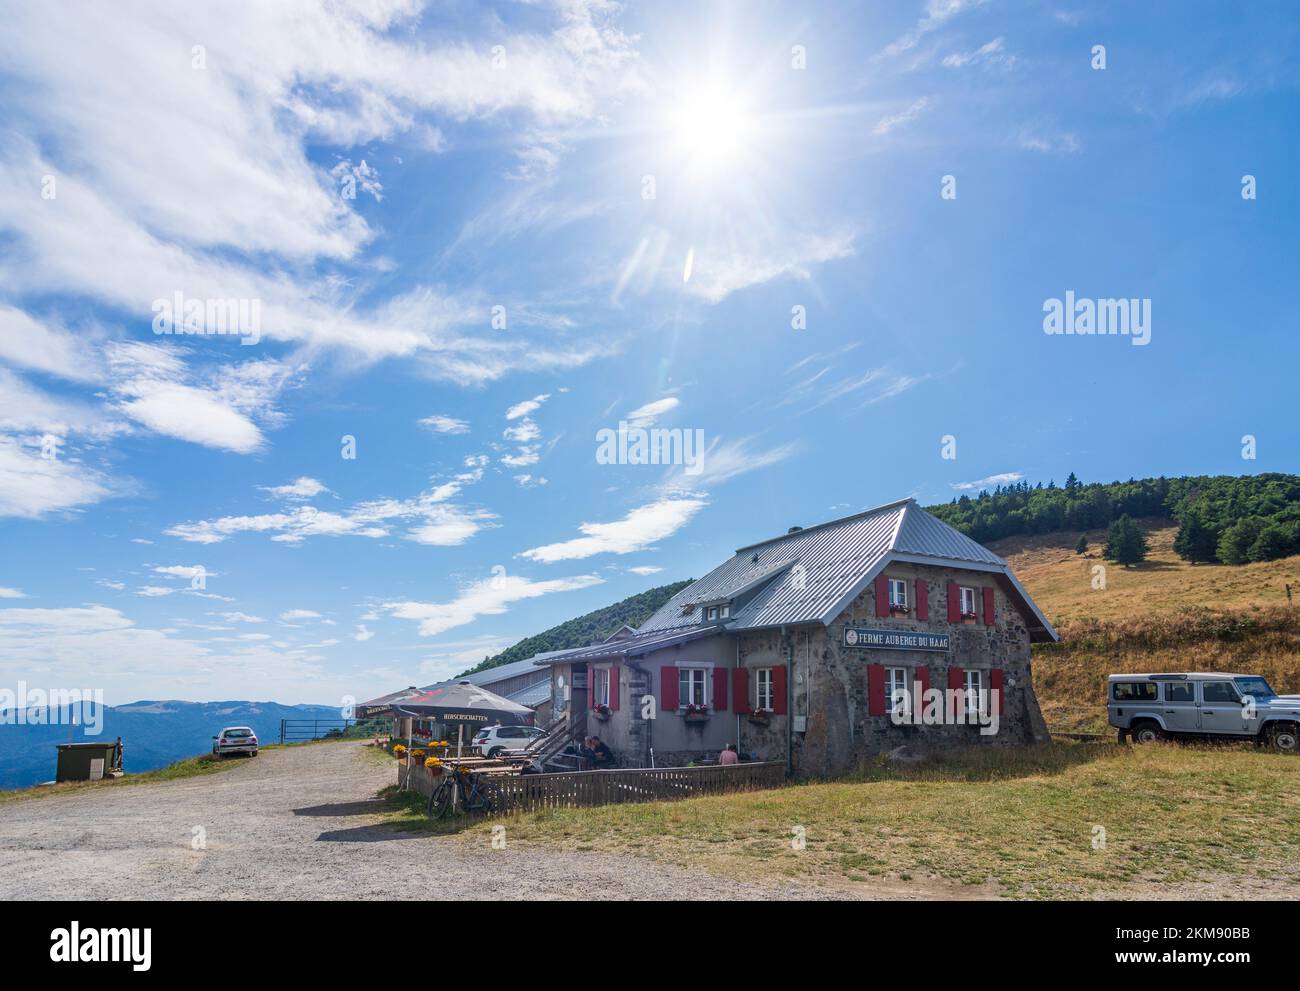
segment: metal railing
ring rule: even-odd
[[[311,741],[330,735],[340,735],[358,721],[354,719],[282,719],[280,726],[280,744]]]

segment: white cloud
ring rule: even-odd
[[[973,51],[952,53],[941,60],[944,66],[950,68],[959,68],[974,64],[982,64],[1009,68],[1015,65],[1017,59],[1015,55],[1004,51],[1004,37],[997,37]]]
[[[167,587],[147,585],[138,588],[136,594],[145,597],[159,597],[171,595],[178,590],[173,587]]]
[[[520,556],[533,560],[548,563],[564,560],[580,559],[603,553],[624,554],[644,550],[656,541],[667,538],[683,527],[707,502],[702,496],[669,496],[633,510],[621,520],[608,523],[584,523],[578,526],[584,537],[525,550]]]
[[[752,436],[724,443],[717,437],[702,454],[697,474],[687,475],[684,466],[675,466],[668,472],[664,485],[665,489],[705,487],[722,483],[743,474],[775,465],[798,453],[802,446],[796,442],[783,443],[766,449],[758,448]]]
[[[443,145],[432,115],[456,121],[492,118],[505,123],[523,154],[562,145],[546,136],[598,119],[625,94],[645,87],[633,42],[616,27],[616,4],[572,2],[548,7],[519,32],[495,22],[487,41],[439,40],[440,14],[417,2],[268,4],[244,0],[174,16],[166,0],[146,0],[114,11],[90,3],[60,26],[29,8],[12,13],[0,42],[9,130],[0,139],[0,187],[28,189],[33,177],[56,176],[57,201],[22,195],[0,198],[0,232],[6,236],[0,281],[13,294],[76,293],[146,317],[151,301],[181,290],[188,298],[260,299],[266,336],[349,350],[368,358],[419,354],[431,375],[481,383],[516,368],[575,367],[603,351],[599,346],[563,341],[520,349],[515,341],[485,341],[468,329],[483,324],[483,304],[472,294],[460,300],[420,286],[400,297],[357,305],[371,288],[316,264],[354,264],[376,233],[337,188],[338,179],[308,157],[312,147],[358,148],[406,133],[433,150]],[[339,164],[373,194],[380,192],[373,169],[346,161]],[[24,346],[29,361],[60,362],[68,355]],[[508,72],[494,66],[490,45],[499,42],[509,54]],[[136,413],[158,424],[153,401],[139,396]],[[228,432],[220,439],[246,447],[251,440]],[[201,46],[202,64],[191,65],[195,45]]]
[[[973,481],[956,483],[950,483],[951,488],[958,491],[980,490],[1018,481],[1024,477],[1022,472],[1015,471],[997,474]]]
[[[539,409],[544,402],[549,399],[549,394],[541,394],[532,399],[519,402],[507,409],[505,416],[507,420],[515,420],[529,415]]]
[[[229,622],[260,623],[267,621],[264,618],[240,612],[226,612],[221,614],[224,619]]]
[[[572,577],[541,581],[534,581],[518,576],[505,576],[477,582],[463,589],[453,601],[445,603],[427,603],[408,601],[386,603],[384,607],[395,617],[418,621],[420,636],[434,636],[450,629],[471,623],[480,616],[504,614],[511,603],[558,592],[582,589],[602,584],[604,580],[594,575],[580,575]]]
[[[652,426],[658,418],[676,408],[680,402],[677,397],[668,397],[647,403],[627,413],[624,418],[630,427],[642,428]]]
[[[27,597],[20,589],[8,587],[0,587],[0,599],[19,599]]]
[[[887,46],[881,53],[886,56],[897,55],[915,48],[924,36],[941,27],[958,14],[983,4],[986,0],[928,0],[924,15],[911,29]]]
[[[269,487],[261,487],[265,491],[278,497],[297,500],[308,499],[329,491],[327,487],[317,479],[303,476],[290,483],[284,485]]]
[[[782,277],[792,277],[808,281],[811,277],[812,266],[853,256],[855,236],[846,232],[826,234],[779,231],[747,238],[746,244],[721,246],[714,250],[702,248],[695,253],[691,280],[684,285],[685,292],[711,303],[718,303],[735,292]],[[680,285],[680,272],[676,279]]]
[[[540,429],[534,421],[528,418],[524,418],[515,426],[506,428],[503,435],[507,440],[522,444],[526,444],[540,438]]]
[[[452,546],[464,543],[496,518],[488,511],[465,508],[446,502],[465,486],[482,478],[482,468],[475,468],[409,500],[379,499],[359,503],[340,513],[320,510],[312,506],[299,506],[283,512],[248,516],[233,516],[177,524],[164,531],[169,535],[194,543],[215,544],[241,533],[269,533],[273,542],[298,543],[315,536],[356,536],[377,539],[392,535],[394,524],[407,524],[405,539],[426,545]]]
[[[929,106],[929,100],[925,96],[910,104],[907,108],[882,118],[874,127],[872,133],[878,136],[886,135],[898,127],[914,120]]]
[[[628,572],[641,576],[646,576],[658,573],[662,571],[662,567],[657,566],[642,565],[627,568]]]
[[[80,464],[56,458],[42,458],[39,445],[26,450],[15,438],[0,435],[0,515],[35,519],[51,513],[95,503],[110,495],[110,486],[101,474]]]
[[[189,579],[201,576],[211,577],[217,574],[216,572],[209,572],[201,565],[185,566],[177,565],[171,566],[155,566],[152,570],[156,573],[174,577]]]
[[[359,642],[364,642],[369,640],[375,635],[373,631],[368,630],[364,624],[358,624],[353,639]]]
[[[1068,132],[1044,133],[1040,132],[1022,131],[1019,137],[1019,146],[1025,150],[1045,154],[1073,154],[1081,150],[1082,144],[1075,134]]]
[[[102,373],[90,356],[94,352],[88,345],[93,335],[84,334],[78,337],[66,329],[37,320],[21,310],[0,303],[0,359],[11,364],[54,375],[68,380],[95,381]]]
[[[468,422],[464,420],[444,415],[434,415],[420,419],[419,424],[437,433],[448,434],[461,434],[468,433],[470,428]]]
[[[285,622],[290,622],[321,618],[321,614],[315,611],[304,609],[295,609],[283,612],[279,615],[279,619]]]

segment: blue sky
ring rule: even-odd
[[[1002,478],[1107,480],[1163,474],[1280,472],[1294,469],[1296,22],[1290,5],[1098,4],[936,0],[925,4],[470,3],[393,0],[368,4],[234,3],[177,16],[168,4],[86,5],[66,19],[16,7],[0,46],[0,683],[103,688],[110,704],[141,698],[262,698],[330,703],[448,677],[519,638],[656,584],[701,574],[742,544],[911,494],[928,505]],[[1150,338],[1045,335],[1044,303],[1066,295],[1151,301]],[[598,462],[596,435],[620,423],[703,434],[703,469]],[[255,300],[258,338],[154,333],[155,301],[183,297]],[[1241,458],[1245,434],[1257,437],[1257,458]]]

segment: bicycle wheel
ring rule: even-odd
[[[478,811],[493,813],[503,811],[505,806],[505,796],[499,786],[489,778],[485,777],[476,783],[475,808]]]
[[[432,792],[427,803],[426,815],[430,818],[447,818],[454,810],[454,790],[450,776],[445,778]]]

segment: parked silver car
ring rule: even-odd
[[[1120,743],[1130,736],[1138,743],[1170,738],[1199,737],[1248,739],[1269,744],[1281,752],[1296,754],[1300,740],[1300,695],[1278,696],[1264,678],[1255,675],[1209,672],[1110,675],[1108,681],[1108,703],[1109,723],[1118,729]]]
[[[228,754],[240,753],[255,757],[258,752],[258,741],[253,729],[246,726],[224,728],[219,735],[213,737],[213,755],[224,756]]]

